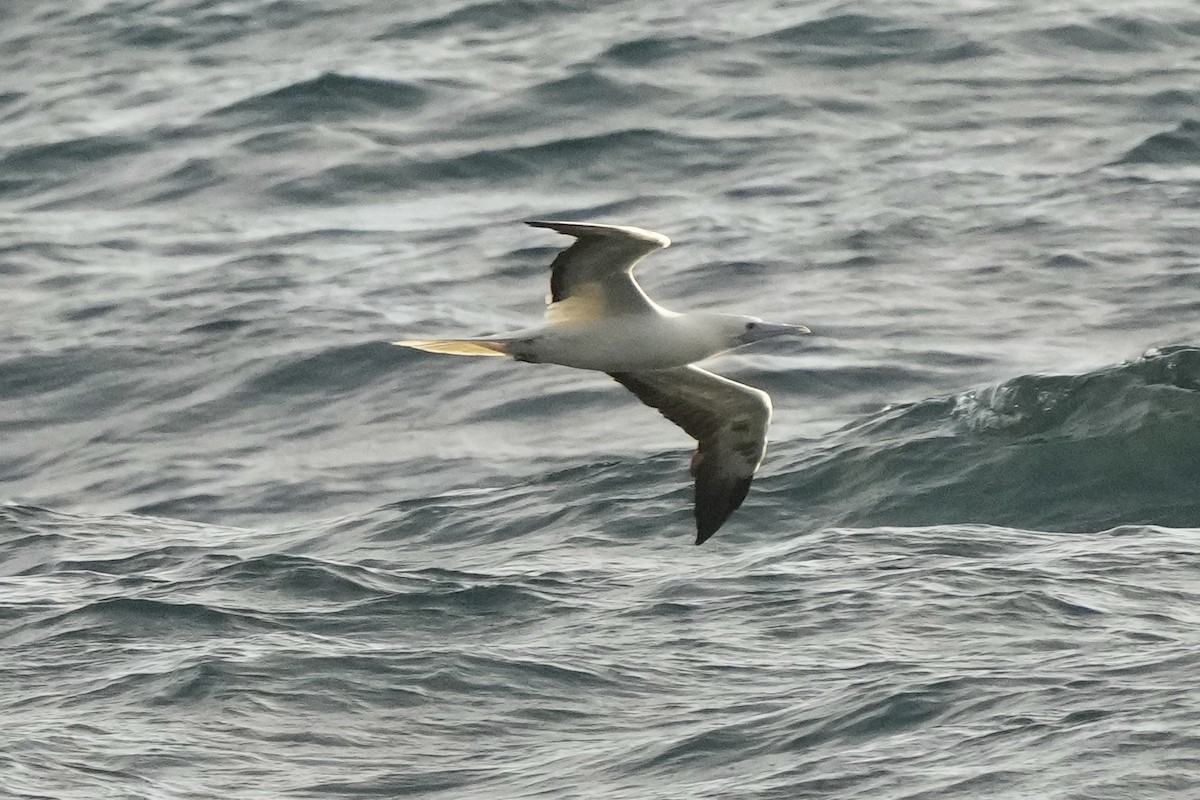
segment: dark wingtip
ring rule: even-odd
[[[701,545],[713,536],[720,529],[741,502],[737,501],[730,506],[713,513],[713,509],[702,509],[699,504],[696,508],[697,534],[695,544]]]
[[[697,532],[696,545],[702,544],[716,533],[742,503],[746,496],[753,477],[739,480],[724,487],[724,491],[714,491],[715,487],[701,487],[702,478],[697,480],[696,493],[695,516],[697,524]]]

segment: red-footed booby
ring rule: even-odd
[[[671,243],[666,236],[636,227],[560,221],[530,221],[526,224],[575,237],[576,241],[557,256],[552,264],[545,325],[500,336],[466,339],[402,340],[393,344],[438,353],[478,356],[504,356],[531,363],[548,363],[605,372],[699,441],[690,466],[695,482],[696,545],[708,540],[742,503],[766,452],[766,434],[773,408],[767,393],[693,366],[696,361],[766,338],[810,333],[806,326],[768,323],[754,317],[706,312],[675,313],[650,300],[631,273],[644,256]]]

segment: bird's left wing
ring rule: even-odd
[[[666,236],[636,227],[588,223],[537,220],[526,222],[531,226],[550,229],[576,238],[576,242],[558,254],[551,266],[551,290],[548,297],[547,320],[552,323],[595,319],[599,317],[649,313],[656,307],[633,278],[632,270],[639,261],[653,251],[669,246],[670,241]]]
[[[772,411],[770,399],[765,392],[716,375],[694,366],[686,366],[672,369],[609,374],[646,404],[652,406],[698,441],[698,448],[692,458],[691,471],[695,481],[695,516],[697,524],[697,545],[709,539],[742,503],[766,451],[766,434]]]

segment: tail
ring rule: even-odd
[[[468,356],[509,356],[508,345],[512,339],[446,339],[444,340],[405,340],[393,342],[394,345],[412,348],[430,352]]]

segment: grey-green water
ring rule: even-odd
[[[1200,535],[1200,124],[1196,110],[1200,13],[1191,2],[1147,2],[1116,13],[1088,3],[880,3],[288,2],[167,1],[9,4],[0,17],[0,500],[0,743],[0,798],[538,797],[679,798],[1192,798],[1200,771],[1197,606]],[[687,437],[603,376],[550,367],[439,358],[386,345],[400,336],[494,332],[536,321],[556,241],[515,223],[530,216],[620,222],[662,230],[676,243],[640,268],[647,290],[670,307],[730,310],[810,325],[816,334],[715,359],[711,369],[769,390],[776,404],[770,451],[745,505],[705,547],[692,547]]]

